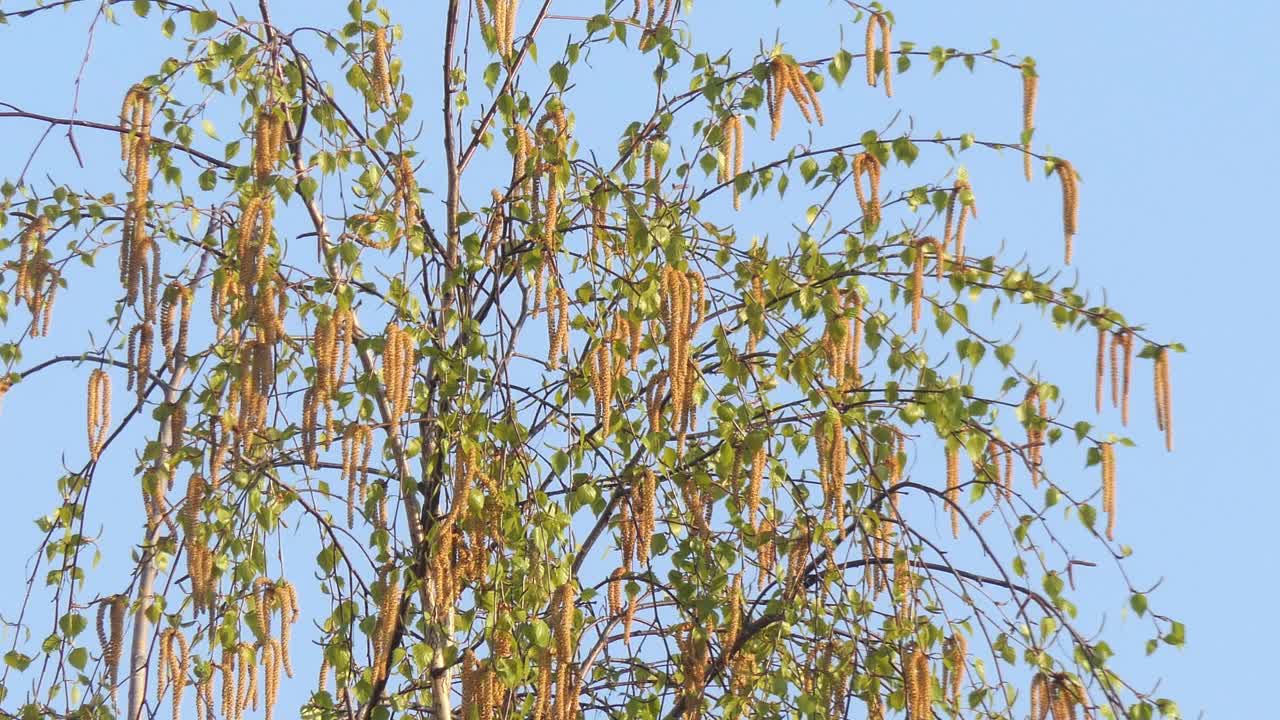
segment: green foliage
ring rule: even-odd
[[[101,461],[86,461],[70,436],[56,506],[36,523],[45,536],[30,593],[53,599],[51,620],[22,615],[0,684],[4,712],[17,717],[121,717],[169,672],[164,642],[180,634],[192,656],[166,688],[191,686],[183,704],[229,677],[238,652],[269,668],[290,641],[298,679],[280,678],[307,718],[448,716],[460,694],[463,717],[828,718],[927,705],[936,716],[1021,718],[1037,673],[1102,717],[1177,717],[1176,706],[1118,677],[1076,606],[1076,548],[1096,546],[1123,562],[1101,521],[1115,509],[1070,471],[1069,451],[1101,466],[1120,413],[1094,423],[1070,417],[1093,400],[1061,397],[1017,332],[1025,317],[1077,332],[1086,359],[1094,327],[1140,342],[1131,363],[1181,351],[1008,248],[958,244],[985,181],[950,163],[961,152],[1031,153],[1051,170],[1059,164],[1021,139],[993,140],[844,117],[836,108],[861,95],[865,53],[792,43],[750,55],[751,36],[720,57],[699,47],[684,3],[611,3],[596,16],[551,19],[503,0],[453,1],[404,28],[375,0],[349,3],[347,24],[331,28],[277,26],[269,10],[134,1],[135,15],[177,52],[133,88],[121,119],[78,129],[122,136],[127,167],[77,189],[33,173],[3,183],[1,320],[12,333],[0,347],[7,393],[35,392],[56,371],[108,370],[118,392],[87,419],[111,431]],[[97,507],[109,463],[135,476],[118,484],[145,513],[144,533],[104,572],[89,526],[119,538],[133,529]],[[1036,72],[998,48],[967,51],[897,42],[895,74],[927,57],[935,75],[957,58],[973,73]],[[1148,650],[1185,643],[1184,626],[1149,607],[1149,592],[1130,586],[1114,594],[1153,630]],[[648,99],[635,117],[591,94],[598,73]],[[814,13],[860,33],[870,14],[911,27],[876,4]],[[57,334],[65,313],[108,313],[86,342]],[[446,72],[427,72],[414,42],[444,36]],[[88,616],[128,597],[130,636]],[[98,278],[103,254],[119,260],[122,289]],[[55,360],[32,366],[29,346],[62,341]],[[115,675],[108,647],[123,645],[124,667]],[[298,528],[314,529],[314,546],[297,547]],[[321,656],[329,675],[311,691]]]

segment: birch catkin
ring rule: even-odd
[[[1101,413],[1102,409],[1104,392],[1105,358],[1105,351],[1107,343],[1107,333],[1103,326],[1099,325],[1097,329],[1097,341],[1095,371],[1095,406],[1096,412]],[[1115,371],[1115,346],[1113,341],[1112,346],[1112,370]],[[1112,390],[1114,398],[1115,390],[1115,382],[1113,378]]]
[[[127,595],[120,594],[111,596],[100,601],[97,619],[98,623],[97,631],[103,650],[103,662],[106,668],[105,679],[109,686],[109,692],[113,706],[118,706],[119,664],[122,654],[125,616],[129,604]]]
[[[395,323],[387,325],[383,362],[383,382],[386,389],[387,402],[394,418],[400,419],[408,410],[416,365],[416,350],[413,339]]]
[[[937,255],[936,264],[936,276],[941,281],[944,262],[945,246],[933,237],[926,237],[915,241],[915,257],[913,269],[912,288],[912,332],[918,331],[922,307],[925,262],[924,248],[932,247]]]
[[[873,13],[868,18],[865,33],[865,56],[867,64],[866,76],[868,85],[874,88],[877,84],[877,77],[880,72],[884,73],[886,97],[892,97],[892,80],[893,74],[891,62],[891,28],[884,13]],[[878,29],[880,48],[876,49],[876,33]]]
[[[947,664],[947,672],[944,684],[948,693],[949,701],[954,707],[959,708],[960,702],[960,693],[966,673],[967,653],[967,638],[957,629],[948,640],[945,647]]]
[[[1123,341],[1123,363],[1121,397],[1121,409],[1122,425],[1127,426],[1129,417],[1130,397],[1130,391],[1132,376],[1133,344],[1134,337],[1132,331],[1125,330],[1121,337]]]
[[[961,175],[955,182],[947,204],[944,226],[943,248],[951,247],[954,240],[954,263],[959,270],[964,264],[964,251],[965,233],[969,217],[976,217],[977,212],[971,185],[965,177],[962,170]],[[955,215],[957,206],[959,207],[959,216]]]
[[[766,91],[771,120],[771,139],[775,139],[782,128],[784,100],[788,94],[793,98],[799,110],[806,120],[811,122],[815,119],[820,126],[824,123],[824,116],[815,90],[805,73],[791,60],[781,55],[776,55],[771,62]]]
[[[743,129],[741,117],[735,114],[730,114],[724,120],[721,127],[722,137],[720,147],[720,157],[718,182],[723,183],[734,182],[733,195],[734,209],[738,211],[741,207],[740,193],[735,180],[743,172],[744,163]]]
[[[1032,168],[1031,139],[1034,132],[1034,117],[1036,105],[1038,88],[1038,75],[1035,68],[1035,62],[1030,58],[1026,58],[1021,67],[1023,89],[1022,116],[1022,141],[1024,176],[1029,183],[1032,179]]]
[[[873,153],[863,152],[855,156],[853,163],[853,178],[856,194],[864,220],[871,226],[878,226],[881,220],[881,208],[880,187],[882,166],[879,160]],[[861,178],[865,173],[870,187],[864,191]]]
[[[1157,353],[1154,365],[1154,377],[1156,412],[1158,428],[1164,431],[1166,449],[1171,452],[1174,448],[1172,414],[1172,398],[1168,351],[1168,347],[1160,347]]]
[[[1059,158],[1055,160],[1055,170],[1061,180],[1063,212],[1063,227],[1065,243],[1065,263],[1069,265],[1072,259],[1073,249],[1073,239],[1077,232],[1078,206],[1078,196],[1077,185],[1078,175],[1070,162]]]
[[[389,48],[386,28],[380,26],[374,32],[371,44],[372,58],[372,84],[376,99],[385,109],[392,110],[392,91],[389,68]]]
[[[1103,510],[1108,516],[1108,520],[1106,533],[1109,540],[1114,540],[1114,533],[1116,520],[1115,497],[1116,490],[1115,485],[1115,468],[1114,443],[1106,442],[1099,445],[1101,462]]]
[[[946,478],[947,482],[945,494],[949,510],[953,537],[958,538],[959,534],[960,515],[959,506],[960,495],[959,484],[959,445],[948,445],[946,452]]]
[[[110,378],[106,371],[100,368],[92,371],[88,382],[87,395],[87,431],[89,452],[91,462],[96,462],[103,447],[111,420],[110,411],[111,393]]]

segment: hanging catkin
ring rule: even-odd
[[[371,428],[366,425],[352,424],[345,429],[342,444],[342,476],[347,482],[347,522],[348,528],[354,527],[354,523],[357,495],[362,506],[367,497],[369,462],[373,446]]]
[[[959,484],[959,452],[960,448],[958,444],[949,444],[946,450],[946,491],[945,495],[950,515],[952,533],[954,538],[959,538],[960,513],[959,508],[960,493]]]
[[[283,112],[276,110],[271,104],[265,104],[256,112],[254,134],[254,173],[259,184],[268,185],[271,181],[271,177],[279,163],[284,140],[285,118]]]
[[[514,34],[519,0],[495,0],[494,7],[494,24],[497,52],[505,59],[511,60],[514,41]]]
[[[1032,678],[1030,690],[1030,720],[1045,720],[1050,710],[1050,685],[1048,679],[1043,672],[1039,672]]]
[[[1102,482],[1103,511],[1108,515],[1107,534],[1108,540],[1114,540],[1114,532],[1116,519],[1115,500],[1115,468],[1114,443],[1106,442],[1099,445]]]
[[[954,241],[954,254],[953,263],[957,271],[963,268],[965,255],[964,250],[965,236],[968,218],[978,215],[971,185],[962,171],[961,175],[955,182],[948,201],[944,224],[944,236],[942,242],[943,248],[950,247]],[[958,204],[960,214],[955,213]]]
[[[1063,227],[1065,243],[1065,263],[1069,265],[1072,259],[1073,249],[1073,239],[1077,232],[1078,204],[1078,194],[1077,187],[1078,175],[1069,161],[1059,158],[1055,162],[1055,170],[1061,180],[1063,213]]]
[[[1123,360],[1121,398],[1121,411],[1122,425],[1127,426],[1129,417],[1130,391],[1132,376],[1133,344],[1133,332],[1125,329],[1119,337],[1123,346]]]
[[[32,319],[30,330],[30,337],[47,337],[52,309],[59,283],[57,270],[49,260],[46,248],[46,236],[49,230],[49,219],[42,215],[34,219],[21,233],[20,252],[14,295],[26,304],[31,313]]]
[[[834,307],[833,311],[826,316],[826,328],[821,342],[827,362],[828,371],[835,389],[845,389],[850,385],[851,374],[848,370],[850,359],[850,346],[853,334],[851,319],[849,317],[844,293],[838,286],[832,285],[830,291]]]
[[[92,371],[88,382],[87,395],[87,431],[89,452],[91,462],[96,462],[103,447],[111,419],[110,413],[111,391],[110,378],[106,371],[100,368]]]
[[[735,114],[727,115],[721,125],[722,137],[719,150],[720,156],[718,182],[725,183],[734,182],[733,195],[734,209],[738,211],[741,207],[740,192],[735,181],[738,176],[742,174],[744,166],[743,127],[741,117]]]
[[[1033,487],[1038,487],[1040,476],[1040,466],[1042,462],[1045,433],[1044,426],[1047,421],[1047,403],[1037,385],[1032,385],[1028,390],[1023,402],[1023,410],[1027,432],[1027,460],[1031,474]]]
[[[191,666],[190,648],[187,640],[178,628],[168,628],[160,633],[160,657],[157,663],[157,704],[168,688],[172,690],[172,720],[180,720],[181,714],[182,700]]]
[[[1107,332],[1100,323],[1097,329],[1097,341],[1095,371],[1095,406],[1096,412],[1101,413],[1102,409],[1104,393],[1105,359],[1105,351],[1107,343]],[[1113,341],[1111,348],[1113,378],[1112,383],[1112,394],[1115,398],[1115,385],[1114,372],[1116,368],[1115,357],[1115,344]]]
[[[856,155],[853,162],[852,177],[856,194],[864,221],[871,227],[878,226],[881,220],[881,206],[880,187],[882,166],[877,156],[870,152],[864,152]],[[870,188],[864,190],[861,177],[865,174]]]
[[[97,621],[97,630],[103,653],[102,660],[105,666],[105,679],[109,687],[109,692],[113,706],[118,707],[119,664],[122,652],[125,617],[129,602],[127,595],[119,594],[105,598],[99,602]]]
[[[378,608],[377,621],[373,637],[373,657],[371,666],[375,683],[387,678],[392,647],[393,634],[399,623],[400,608],[403,597],[403,589],[396,569],[382,571],[382,593]]]
[[[1158,428],[1164,431],[1166,449],[1171,452],[1174,448],[1173,435],[1171,382],[1170,378],[1168,348],[1162,347],[1158,349],[1154,365],[1155,402]]]
[[[397,421],[408,411],[416,362],[416,349],[412,337],[396,323],[390,323],[386,330],[382,372],[387,402],[393,418]]]
[[[667,367],[670,383],[672,416],[678,441],[678,452],[683,452],[686,434],[693,423],[693,415],[696,411],[693,395],[696,369],[690,354],[690,341],[696,334],[706,316],[706,289],[702,276],[694,272],[684,273],[672,266],[665,266],[662,278],[662,319],[666,329],[668,349]]]
[[[1028,57],[1021,65],[1021,72],[1023,88],[1022,117],[1022,140],[1024,175],[1029,183],[1032,179],[1032,166],[1031,141],[1034,130],[1034,117],[1036,105],[1038,86],[1038,75],[1035,68],[1035,61]]]
[[[756,352],[759,342],[763,337],[763,313],[767,306],[764,290],[764,282],[760,274],[754,274],[751,279],[751,286],[748,303],[753,303],[762,317],[757,330],[757,324],[748,322],[748,330],[749,334],[746,349],[746,355],[752,355]]]
[[[748,520],[754,530],[759,530],[759,512],[763,480],[768,464],[768,445],[767,440],[762,442],[753,455],[747,492],[745,506]]]
[[[936,275],[940,281],[944,262],[945,246],[932,236],[915,240],[914,247],[915,252],[912,281],[912,332],[918,331],[921,316],[925,270],[925,263],[924,248],[932,246],[937,256]]]
[[[922,648],[917,644],[903,659],[904,691],[907,701],[908,717],[912,720],[929,720],[932,716],[932,677],[928,659]]]
[[[891,63],[891,56],[892,46],[890,25],[884,13],[877,12],[869,15],[865,31],[865,56],[867,64],[867,84],[872,87],[877,86],[877,77],[880,72],[884,73],[886,97],[892,97],[892,83],[893,71]],[[879,34],[880,48],[876,48],[876,30]]]
[[[957,629],[945,644],[946,672],[943,685],[948,694],[948,700],[957,710],[960,706],[960,693],[966,673],[967,651],[967,637]]]
[[[386,28],[380,26],[374,31],[371,43],[372,61],[372,88],[374,92],[376,101],[388,110],[393,110],[392,89],[389,68],[389,48]]]
[[[776,55],[771,62],[766,91],[771,120],[771,139],[775,139],[782,128],[783,116],[783,106],[786,96],[790,94],[807,123],[816,119],[819,125],[823,124],[824,118],[820,103],[810,80],[794,61],[781,55]]]

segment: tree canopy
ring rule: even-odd
[[[0,187],[0,359],[4,394],[39,393],[44,382],[84,382],[86,439],[65,431],[65,473],[31,483],[56,493],[26,587],[0,607],[13,638],[0,681],[4,717],[278,717],[335,718],[721,718],[1176,717],[1177,706],[1111,668],[1112,649],[1072,596],[1110,592],[1151,628],[1147,653],[1184,641],[1183,625],[1148,607],[1148,593],[1125,573],[1116,502],[1117,460],[1129,421],[1155,421],[1173,450],[1172,354],[1183,349],[1088,294],[1070,266],[1081,214],[1080,172],[1035,132],[1039,73],[1031,56],[912,42],[910,14],[847,0],[800,11],[851,39],[826,48],[801,35],[771,37],[705,9],[715,1],[442,0],[401,20],[376,0],[351,2],[347,19],[323,26],[289,3],[63,2],[2,11],[11,33],[60,11],[91,18],[90,35],[143,26],[163,57],[151,73],[126,80],[119,111],[88,107],[59,117],[18,98],[2,104],[0,118],[45,128],[38,154]],[[1009,107],[1010,136],[916,128],[912,94],[967,77],[952,72],[903,92],[904,80],[955,66],[1008,78],[1009,95],[973,99]],[[999,243],[975,230],[984,189],[1060,193],[1062,210],[1036,237]],[[1065,397],[1020,336],[1023,321],[1080,334],[1096,397]],[[88,185],[64,183],[39,165],[55,145],[100,171]],[[966,167],[973,154],[997,155],[1018,187]],[[1098,587],[1088,556],[1114,563],[1120,588]],[[96,565],[108,537],[125,538],[130,554]],[[726,51],[694,41],[708,25],[734,40]],[[1136,374],[1151,374],[1136,392],[1155,412],[1131,410]]]

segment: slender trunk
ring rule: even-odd
[[[153,548],[159,538],[161,525],[158,521],[153,523],[149,521],[149,527],[143,544],[137,594],[137,608],[134,617],[129,666],[128,720],[143,720],[143,704],[146,696],[148,673],[147,663],[152,630],[151,620],[148,613],[154,592],[154,584],[157,573]],[[173,358],[174,369],[165,393],[165,402],[172,406],[178,401],[181,394],[180,386],[185,372],[185,358]],[[161,425],[160,442],[164,449],[161,462],[167,457],[172,438],[170,422],[167,418]],[[157,493],[157,505],[162,501],[163,490]]]

